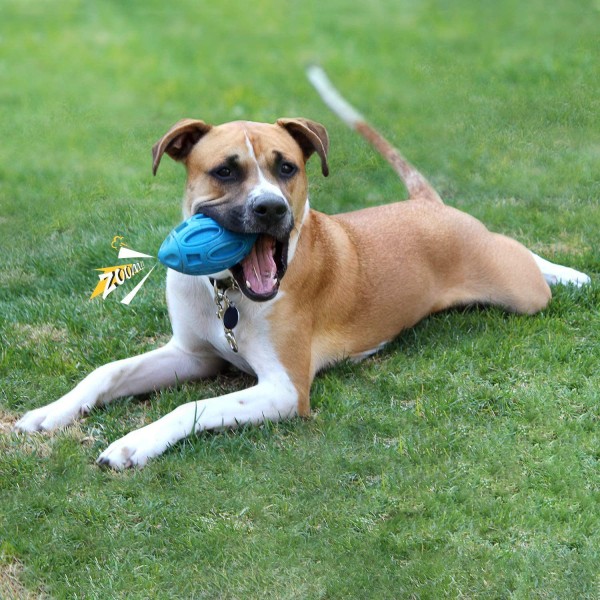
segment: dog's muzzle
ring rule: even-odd
[[[257,301],[265,301],[271,299],[277,294],[281,280],[287,268],[288,239],[293,228],[293,216],[287,201],[283,197],[273,193],[266,192],[249,199],[247,207],[245,231],[260,234],[257,239],[249,254],[239,263],[229,268],[242,292],[251,299]]]
[[[294,226],[294,218],[288,203],[283,197],[271,192],[264,192],[248,198],[245,203],[227,209],[204,206],[198,207],[198,211],[208,215],[224,227],[233,231],[259,234],[251,250],[244,259],[229,269],[240,289],[249,299],[256,301],[266,301],[276,297],[280,283],[287,269],[287,258],[289,237]]]

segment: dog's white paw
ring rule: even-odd
[[[169,445],[161,441],[160,436],[151,430],[151,425],[132,432],[114,442],[101,454],[97,460],[97,464],[117,470],[121,470],[134,467],[141,468],[145,466],[150,458],[156,457],[164,452]]]
[[[572,268],[559,265],[553,265],[553,268],[551,272],[544,273],[546,280],[549,285],[554,285],[558,284],[567,285],[573,285],[577,287],[581,287],[591,282],[591,278],[587,275]]]
[[[66,426],[75,420],[79,413],[79,411],[76,407],[68,406],[57,401],[46,406],[27,412],[14,426],[15,432],[28,432],[51,431]]]
[[[550,285],[562,284],[565,285],[572,285],[579,287],[590,283],[591,279],[589,276],[572,268],[553,263],[544,259],[533,253],[532,254],[546,281]]]

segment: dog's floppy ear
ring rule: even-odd
[[[302,149],[306,160],[316,151],[321,160],[322,172],[325,177],[329,174],[327,159],[327,154],[329,146],[329,140],[327,132],[324,126],[316,122],[307,119],[299,118],[282,118],[277,120],[276,124],[285,128],[288,132],[296,141]]]
[[[212,126],[205,123],[204,121],[191,119],[182,119],[172,126],[169,130],[152,148],[153,162],[153,174],[156,175],[162,156],[165,152],[172,158],[177,161],[182,161],[188,156],[192,148],[198,141],[198,140],[210,130]]]

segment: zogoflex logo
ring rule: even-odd
[[[138,261],[107,267],[103,267],[95,270],[102,272],[99,276],[99,281],[90,298],[90,300],[100,295],[105,299],[115,290],[144,270],[145,266],[143,261]],[[118,251],[118,260],[140,258],[154,258],[153,256],[133,250],[123,241],[124,237],[119,235],[115,235],[110,246],[114,249]],[[150,270],[137,284],[120,302],[124,304],[129,305],[139,291],[154,269],[156,264]]]

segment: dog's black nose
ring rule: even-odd
[[[285,199],[275,194],[266,193],[259,196],[252,202],[252,209],[254,214],[258,220],[265,224],[270,225],[276,224],[284,218],[288,212],[288,206]]]

